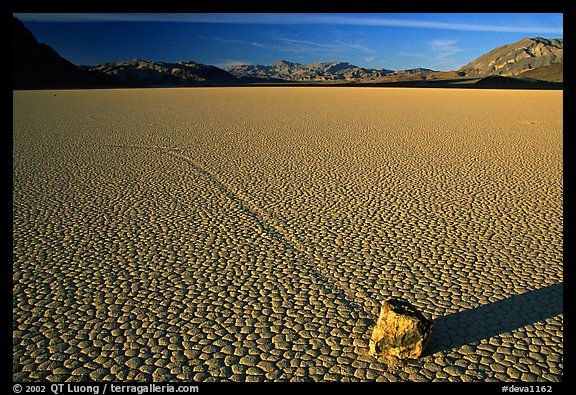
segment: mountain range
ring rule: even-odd
[[[129,61],[100,64],[93,66],[81,66],[82,69],[92,73],[111,77],[117,82],[121,84],[132,85],[143,85],[150,86],[161,85],[201,86],[206,84],[217,85],[234,84],[237,80],[233,75],[215,66],[204,65],[192,61],[171,63],[163,62],[153,62],[137,59]]]
[[[76,66],[62,57],[49,46],[38,42],[31,33],[17,18],[13,17],[13,89],[45,88],[49,87],[164,86],[222,86],[260,83],[273,84],[281,83],[386,85],[395,86],[428,86],[527,87],[562,88],[563,76],[563,39],[525,38],[517,42],[501,46],[490,51],[457,70],[439,71],[422,68],[396,71],[382,68],[374,69],[362,68],[346,62],[322,62],[304,65],[283,60],[267,65],[238,65],[223,69],[190,61],[173,63],[135,59],[129,61],[104,63],[91,66]]]
[[[283,60],[267,65],[239,65],[226,68],[229,73],[239,78],[252,78],[287,81],[339,81],[362,80],[372,80],[394,72],[393,70],[381,69],[368,69],[359,67],[346,62],[323,62],[304,65]]]

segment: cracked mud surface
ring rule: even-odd
[[[560,381],[563,369],[562,258],[562,92],[551,91],[331,88],[219,88],[69,91],[15,91],[13,98],[13,379],[19,381],[148,380],[163,381]],[[367,345],[382,300],[389,296],[403,297],[419,308],[435,325],[428,351],[418,361],[390,366],[367,355]]]

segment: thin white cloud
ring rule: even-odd
[[[440,21],[405,19],[371,14],[362,16],[356,15],[325,14],[303,13],[299,14],[289,13],[281,14],[271,13],[267,14],[241,13],[150,13],[15,13],[14,15],[25,22],[103,22],[107,21],[176,22],[216,23],[231,24],[275,24],[279,25],[308,24],[350,25],[365,26],[379,26],[470,31],[563,34],[563,26],[503,25],[446,22]]]
[[[427,43],[436,57],[440,58],[444,58],[449,57],[459,52],[463,51],[463,49],[456,46],[457,41],[452,39],[435,39]]]
[[[457,46],[457,40],[452,39],[440,38],[432,40],[427,43],[431,51],[430,63],[431,67],[436,68],[443,68],[447,66],[452,67],[456,62],[453,57],[460,52],[464,51],[464,49]]]
[[[368,53],[376,53],[376,51],[366,46],[359,43],[347,42],[340,40],[336,40],[335,43],[340,46],[350,49],[353,49]]]
[[[329,48],[331,49],[335,47],[333,45],[316,42],[311,41],[307,40],[303,40],[286,38],[273,38],[276,40],[292,44],[300,44],[306,46],[318,47],[323,48]]]
[[[405,51],[401,51],[396,53],[396,55],[399,57],[408,57],[425,58],[429,58],[429,56],[425,54],[418,52],[412,52]]]
[[[362,52],[366,54],[374,54],[375,51],[357,42],[348,42],[340,40],[336,40],[333,42],[321,42],[294,38],[280,37],[267,37],[272,41],[267,43],[215,36],[195,36],[199,39],[212,40],[219,42],[243,45],[257,47],[273,51],[287,52],[298,55],[303,55],[319,57],[336,57],[344,55],[349,55],[350,51]]]
[[[213,36],[208,37],[202,36],[197,36],[197,38],[206,39],[212,40],[220,42],[236,44],[247,45],[262,48],[268,48],[267,46],[259,42],[255,41],[249,41],[236,39],[232,39],[223,37]]]
[[[350,42],[337,39],[332,42],[321,42],[281,37],[271,37],[272,39],[282,43],[287,43],[288,47],[281,44],[273,46],[273,49],[281,51],[302,53],[303,54],[309,53],[308,54],[336,56],[339,54],[348,54],[351,52],[358,52],[371,55],[377,52],[369,47],[363,45],[359,42]]]

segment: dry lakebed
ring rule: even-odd
[[[13,91],[13,377],[14,381],[561,381],[563,372],[563,242],[562,91],[328,87],[228,87],[208,88]],[[383,300],[395,296],[409,301],[435,323],[430,342],[421,358],[391,366],[368,355],[368,342]]]

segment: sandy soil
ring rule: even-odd
[[[13,110],[13,380],[298,381],[560,381],[563,369],[563,320],[562,91],[538,91],[375,88],[264,87],[66,91],[14,91]],[[398,295],[417,305],[436,325],[427,353],[421,359],[392,368],[367,355],[367,345],[382,299]]]

